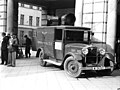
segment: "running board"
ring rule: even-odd
[[[54,64],[54,65],[61,66],[62,63],[54,61],[48,59],[44,59],[43,61]]]

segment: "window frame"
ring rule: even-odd
[[[30,26],[34,25],[32,24],[33,22],[33,16],[29,16],[29,26]]]
[[[20,14],[20,25],[24,25],[24,17],[25,15],[24,14]]]

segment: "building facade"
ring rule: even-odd
[[[42,8],[38,6],[31,5],[23,3],[18,3],[18,37],[21,45],[22,44],[24,43],[24,35],[29,35],[27,36],[32,37],[32,29],[34,29],[39,27],[43,24],[41,23],[42,17]]]
[[[55,15],[50,14],[52,15],[48,15],[48,11],[47,10],[42,8],[42,7],[31,5],[24,3],[17,3],[19,4],[18,7],[18,36],[21,46],[24,42],[24,35],[28,35],[31,39],[32,37],[32,29],[35,29],[41,26],[46,26],[48,22],[47,21],[48,19],[52,19],[57,18],[57,19],[63,15],[66,14],[71,13],[75,13],[74,11],[76,10],[73,8],[63,9],[59,9],[55,10],[56,15],[55,13]]]
[[[20,44],[24,43],[24,35],[29,35],[27,36],[32,37],[32,29],[35,29],[41,26],[46,26],[47,24],[47,20],[50,19],[58,18],[66,14],[71,13],[75,13],[75,8],[59,9],[58,9],[54,11],[55,15],[51,14],[52,15],[47,15],[48,13],[48,11],[40,6],[37,6],[29,4],[18,2],[18,5],[17,4],[15,10],[12,11],[17,15],[14,15],[12,16],[14,20],[16,22],[15,20],[17,20],[18,23],[19,24],[14,26],[14,23],[13,26],[17,28],[14,30],[18,29],[17,32],[20,43]],[[6,1],[8,0],[0,0],[0,32],[3,32],[12,31],[7,29],[9,29],[7,26],[7,24],[11,24],[12,23],[7,22],[7,19],[12,19],[8,17],[10,16],[7,16],[7,8],[8,7],[7,4],[10,3]],[[0,35],[0,39],[2,39],[1,34]],[[17,10],[17,6],[18,7],[18,11],[15,11]],[[8,13],[12,13],[10,12],[8,12]],[[9,9],[8,11],[10,11]],[[11,26],[13,25],[9,25]],[[13,30],[12,32],[14,32]],[[18,13],[18,16],[17,14]]]
[[[0,42],[2,38],[1,37],[1,33],[4,31],[6,31],[7,26],[6,22],[7,24],[7,17],[6,19],[7,15],[6,9],[7,5],[6,0],[0,0]]]
[[[20,3],[19,1],[18,6],[18,34],[17,32],[18,36],[19,40],[20,40],[20,44],[22,44],[22,43],[24,39],[23,40],[24,35],[28,35],[28,36],[32,37],[32,29],[34,29],[44,25],[47,25],[47,14],[46,10],[44,10],[39,6],[31,5],[23,3]],[[5,0],[0,0],[0,42],[2,39],[1,33],[3,32],[7,32],[7,18],[10,18],[8,17],[7,16],[7,1]]]
[[[93,32],[95,32],[95,35],[94,35],[97,39],[102,41],[108,44],[114,49],[115,49],[116,35],[116,18],[117,20],[116,16],[117,6],[117,1],[115,0],[76,0],[75,10],[76,20],[77,20],[76,22],[76,26],[90,27]]]

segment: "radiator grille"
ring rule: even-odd
[[[97,59],[97,48],[95,47],[91,47],[89,48],[88,49],[88,54],[86,56],[86,62],[87,64],[91,64],[96,63]]]

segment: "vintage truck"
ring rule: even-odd
[[[78,77],[85,71],[92,70],[96,71],[99,75],[110,75],[114,69],[114,53],[110,45],[107,45],[106,42],[98,40],[95,37],[94,39],[94,35],[90,29],[90,28],[81,27],[69,26],[44,26],[37,29],[33,30],[33,50],[36,50],[38,55],[39,55],[40,64],[41,66],[45,66],[48,63],[50,63],[63,67],[63,68],[67,74],[73,77]]]

